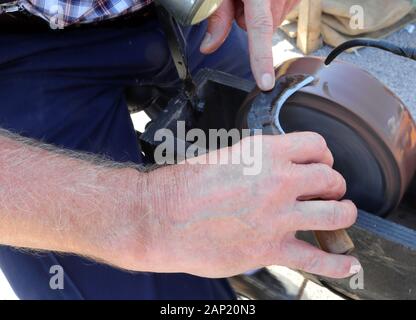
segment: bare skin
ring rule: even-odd
[[[125,269],[136,271],[167,272],[183,272],[206,277],[221,277],[230,276],[266,265],[277,264],[335,278],[349,277],[352,266],[360,265],[354,257],[327,254],[295,238],[295,230],[333,230],[350,227],[354,222],[358,212],[350,201],[338,201],[345,192],[345,180],[332,169],[333,158],[322,137],[312,133],[300,133],[279,137],[254,137],[263,140],[263,169],[261,175],[243,176],[241,165],[198,165],[190,163],[162,168],[149,173],[141,172],[132,167],[120,165],[33,146],[3,132],[0,143],[0,244],[18,247],[75,253]],[[236,146],[218,151],[220,157],[245,147],[247,139]],[[307,201],[313,198],[326,199],[321,201]]]
[[[251,63],[253,74],[259,87],[265,91],[271,90],[275,83],[273,63],[272,44],[272,40],[273,34],[276,29],[283,21],[285,17],[299,2],[299,0],[224,0],[221,6],[209,19],[207,34],[201,46],[201,52],[208,54],[213,52],[219,48],[229,35],[233,21],[236,21],[239,26],[247,31],[248,34]]]

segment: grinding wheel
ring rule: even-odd
[[[360,209],[382,216],[387,214],[397,207],[414,174],[416,166],[416,126],[410,114],[401,101],[379,81],[366,72],[352,65],[335,61],[328,67],[324,66],[322,58],[306,57],[287,61],[276,70],[277,87],[271,92],[263,93],[257,89],[251,93],[242,107],[237,118],[237,124],[239,128],[262,129],[264,134],[283,134],[298,131],[313,131],[322,135],[326,140],[335,160],[334,168],[342,174],[347,182],[347,198],[353,200]]]

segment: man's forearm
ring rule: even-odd
[[[142,205],[143,201],[138,197],[137,186],[141,184],[145,187],[146,175],[132,168],[118,166],[109,162],[65,152],[34,144],[30,141],[26,141],[2,130],[0,136],[0,244],[27,248],[69,252],[106,260],[105,251],[112,252],[130,232],[132,214],[138,222],[143,216],[143,225],[146,219],[146,210]],[[138,252],[146,250],[146,235],[140,232],[134,234],[142,234],[142,239],[136,239]]]
[[[339,230],[353,225],[357,215],[357,208],[350,201],[302,201],[296,199],[309,198],[312,194],[321,199],[339,199],[345,192],[345,180],[331,168],[333,158],[324,140],[316,134],[301,133],[278,137],[251,137],[232,147],[219,150],[217,156],[229,159],[260,139],[265,146],[257,161],[262,161],[262,171],[259,175],[242,176],[243,165],[201,165],[186,163],[176,166],[169,166],[144,174],[134,168],[126,167],[83,156],[31,145],[29,141],[19,141],[18,137],[0,131],[0,244],[29,248],[67,252],[85,256],[125,269],[136,271],[188,273],[206,277],[226,277],[271,264],[278,264],[330,277],[340,278],[350,276],[352,267],[360,265],[355,258],[328,254],[295,238],[297,230]]]

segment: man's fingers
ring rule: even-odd
[[[284,17],[286,14],[285,10],[288,4],[288,1],[273,1],[272,6],[272,13],[273,17],[274,25],[275,28],[279,27],[283,21]]]
[[[350,201],[346,200],[344,201],[301,201],[296,203],[293,213],[290,214],[289,220],[289,224],[293,225],[293,231],[313,231],[317,230],[322,231],[328,231],[344,229],[351,227],[355,222],[357,218],[357,207]]]
[[[310,164],[308,165],[294,165],[292,176],[293,180],[298,182],[297,193],[298,191],[298,200],[311,199],[334,200],[339,200],[346,194],[346,182],[342,175],[325,164]]]
[[[300,133],[292,133],[284,136],[282,141],[285,145],[283,149],[285,153],[289,156],[289,160],[297,164],[301,164],[320,163],[325,164],[332,167],[334,160],[332,154],[329,149],[324,138],[320,135],[316,133],[310,132],[302,132]]]
[[[324,276],[326,277],[340,279],[349,277],[357,273],[361,270],[360,264],[356,258],[349,256],[330,254],[323,251],[305,242],[296,239],[291,241],[283,248],[286,258],[284,262],[287,267],[304,271],[313,274]]]
[[[272,39],[274,30],[274,26],[270,0],[243,0],[245,5],[244,9],[248,34],[251,63],[253,74],[260,89],[266,91],[273,89],[275,82],[272,48]]]
[[[228,36],[232,27],[232,22],[233,24],[235,14],[233,1],[227,0],[222,3],[219,9],[208,19],[208,25],[207,32],[203,41],[200,48],[201,52],[205,54],[209,54],[217,50],[224,42]]]

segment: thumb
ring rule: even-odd
[[[230,32],[234,18],[235,11],[234,10],[234,4],[232,0],[225,0],[221,5],[208,19],[208,25],[207,32],[203,41],[200,48],[201,52],[205,54],[210,54],[217,50],[224,42],[227,38]]]

